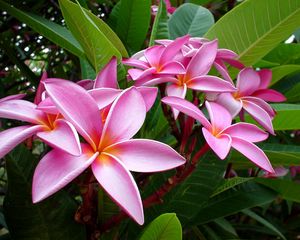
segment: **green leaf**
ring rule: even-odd
[[[300,116],[300,105],[298,104],[272,104],[272,107],[276,110],[277,114],[273,120],[273,125],[275,130],[293,130],[300,129],[300,120],[299,122]]]
[[[254,212],[248,209],[244,209],[242,212],[250,217],[254,219],[258,222],[260,223],[272,231],[280,237],[285,240],[286,240],[285,236],[272,224],[268,221],[260,216]]]
[[[277,66],[271,69],[272,71],[272,80],[270,84],[270,86],[274,85],[276,83],[284,77],[285,77],[291,74],[296,73],[300,71],[300,65],[296,65],[290,64],[289,65],[285,65]]]
[[[203,7],[191,3],[187,3],[180,6],[172,15],[168,23],[170,35],[171,39],[175,39],[175,38],[189,34],[193,37],[202,37],[214,23],[214,19],[213,16],[209,10]]]
[[[225,15],[209,30],[205,36],[210,39],[219,38],[219,47],[230,49],[238,53],[242,62],[246,65],[251,65],[255,63],[259,60],[275,47],[282,41],[288,38],[300,25],[300,0],[288,0],[284,1],[280,0],[266,0],[262,1],[252,0],[246,0]]]
[[[256,63],[255,63],[253,67],[256,68],[270,68],[275,67],[281,65],[278,63],[276,63],[264,60],[263,58],[262,60],[260,60]]]
[[[182,231],[180,222],[177,217],[175,213],[167,213],[161,215],[154,220],[148,225],[140,238],[140,240],[170,240],[168,239],[177,240],[181,240],[182,238]]]
[[[265,152],[269,159],[273,167],[280,166],[290,166],[294,165],[295,166],[300,165],[300,146],[293,145],[275,144],[266,143],[260,145],[261,149]],[[233,165],[234,169],[245,169],[256,166],[253,163],[236,151],[232,151],[231,157],[230,158],[230,162],[234,164]]]
[[[68,0],[59,0],[60,6],[64,17],[67,24],[75,38],[78,40],[85,52],[88,59],[91,63],[97,72],[110,60],[112,56],[118,56],[116,57],[121,58],[120,52],[110,40],[106,31],[109,27],[104,23],[100,26],[106,26],[106,28],[100,29],[98,25],[92,20],[87,11],[86,11],[80,6],[75,4]]]
[[[6,11],[13,16],[22,22],[26,23],[29,26],[34,30],[56,44],[74,54],[79,57],[84,57],[84,51],[80,45],[70,32],[65,28],[55,23],[37,15],[20,10],[8,4],[1,0],[0,1],[0,8]]]
[[[156,14],[152,29],[149,45],[150,46],[154,45],[154,41],[158,39],[169,39],[169,35],[168,26],[167,21],[168,23],[168,17],[166,7],[164,0],[161,0],[160,3],[157,14]]]
[[[8,178],[8,188],[4,203],[5,217],[12,239],[23,239],[64,240],[68,239],[81,240],[85,240],[85,230],[84,226],[79,224],[74,221],[74,215],[78,207],[74,200],[67,195],[63,190],[59,192],[38,204],[33,204],[31,196],[31,185],[33,173],[37,162],[34,156],[24,146],[20,146],[13,151],[6,159],[6,163]]]
[[[279,45],[264,57],[264,61],[265,60],[272,62],[278,63],[282,65],[293,64],[298,64],[300,61],[300,45],[291,43],[292,44],[281,44]]]
[[[258,178],[254,180],[259,183],[272,189],[280,194],[282,198],[296,202],[300,203],[300,184],[296,182],[290,181],[292,180],[278,179]]]
[[[251,207],[263,205],[270,202],[274,200],[277,195],[275,192],[258,184],[251,182],[247,182],[237,186],[235,189],[224,192],[210,199],[206,203],[197,214],[189,223],[189,225],[197,225],[206,223],[211,221],[217,218],[228,216],[236,213],[244,209],[251,208]]]
[[[88,61],[84,58],[80,58],[81,75],[81,78],[84,79],[95,79],[96,75],[95,71]]]
[[[284,94],[286,97],[288,102],[300,102],[300,82],[296,84],[290,89],[290,90],[284,93]],[[300,64],[299,66],[299,72],[300,70]]]
[[[127,49],[131,52],[135,52],[141,49],[142,45],[145,40],[149,27],[151,16],[151,0],[121,0],[120,5],[118,11],[118,19],[116,29],[117,34],[121,39],[123,43],[127,46]]]
[[[253,179],[254,178],[233,177],[235,178],[233,178],[225,179],[223,184],[218,187],[213,193],[211,196],[212,197],[216,196],[217,195],[234,187],[238,185]]]

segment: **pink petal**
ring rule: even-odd
[[[142,79],[154,73],[156,73],[156,68],[152,67],[150,68],[149,68],[145,70],[134,69],[130,69],[129,68],[128,73],[132,79],[132,80],[136,81],[137,80]]]
[[[263,151],[255,145],[242,139],[236,137],[232,137],[232,147],[234,148],[245,156],[258,166],[263,169],[269,172],[274,173],[274,170],[269,160]]]
[[[43,131],[43,126],[37,125],[35,126],[22,126],[11,128],[7,130],[3,131],[0,132],[0,159],[4,156],[19,144],[21,143],[28,138],[40,131]]]
[[[100,184],[116,203],[140,225],[144,224],[144,218],[142,202],[139,192],[138,188],[131,174],[126,168],[121,161],[110,155],[102,153],[98,159],[92,165],[92,170],[96,178]]]
[[[199,108],[190,102],[184,99],[182,99],[178,97],[164,97],[161,101],[171,107],[175,108],[181,112],[199,121],[205,128],[210,129],[211,127],[211,125]]]
[[[97,151],[95,154],[88,144],[82,144],[81,147],[83,153],[79,156],[74,156],[67,153],[58,149],[54,149],[47,154],[41,159],[36,168],[34,173],[32,187],[32,199],[33,203],[37,203],[48,197],[58,191],[64,187],[82,173],[86,169],[90,166],[92,162],[96,159],[99,153]]]
[[[272,123],[271,118],[267,112],[262,108],[256,104],[250,101],[243,100],[243,107],[255,120],[269,132],[273,135],[275,135]]]
[[[216,102],[221,105],[225,107],[230,113],[233,119],[239,112],[240,112],[242,108],[242,104],[241,100],[238,100],[233,97],[231,93],[221,93],[218,97]]]
[[[145,50],[144,54],[147,60],[152,67],[158,67],[160,65],[159,62],[160,57],[162,53],[165,48],[162,46],[156,45],[158,46],[153,46]]]
[[[15,99],[11,100],[0,102],[0,117],[3,118],[13,119],[23,121],[29,122],[35,124],[44,124],[46,120],[46,115],[41,111],[37,109],[36,110],[36,105],[28,101],[22,100],[13,100]]]
[[[237,77],[237,86],[239,93],[240,96],[245,96],[250,95],[259,88],[260,82],[260,78],[257,72],[251,68],[243,68],[245,69],[241,70]]]
[[[159,64],[160,65],[162,65],[168,62],[173,60],[173,59],[176,55],[181,49],[182,46],[189,40],[189,36],[188,35],[184,35],[186,36],[180,37],[178,38],[171,43],[166,46],[163,52],[160,57]]]
[[[77,84],[83,88],[87,90],[93,89],[94,83],[96,81],[88,79],[83,79],[85,80],[81,80],[75,83]]]
[[[187,73],[185,73],[189,76],[189,80],[190,79],[201,76],[202,75],[206,75],[209,71],[215,59],[217,52],[218,42],[219,41],[215,40],[207,43],[204,43],[199,49],[195,55],[190,61],[189,65],[187,67]]]
[[[147,87],[141,86],[136,88],[141,94],[144,100],[146,108],[146,111],[149,111],[153,105],[155,101],[157,96],[158,90],[156,87]]]
[[[196,77],[190,80],[186,83],[188,87],[189,88],[200,91],[209,92],[232,92],[236,91],[236,88],[229,82],[222,79],[218,77],[206,75],[202,76]]]
[[[268,137],[268,133],[267,133],[256,126],[252,124],[240,122],[232,125],[225,129],[222,133],[224,133],[230,135],[230,136],[240,138],[250,142],[260,142],[266,140]]]
[[[238,69],[242,69],[245,68],[245,65],[239,61],[234,59],[230,59],[224,58],[223,61],[234,67]]]
[[[233,51],[232,51],[228,49],[218,49],[217,54],[216,58],[217,57],[218,58],[233,59],[238,58],[238,54]]]
[[[207,143],[213,151],[217,154],[220,159],[225,159],[228,154],[230,150],[231,144],[231,137],[225,134],[221,134],[221,135],[217,137],[213,135],[210,131],[205,128],[202,128],[202,131],[205,139]]]
[[[96,77],[94,85],[94,88],[103,88],[101,87],[108,88],[118,88],[117,75],[117,61],[116,57],[112,57],[112,58],[106,65],[98,74]]]
[[[128,65],[134,67],[140,68],[144,70],[150,67],[146,62],[132,58],[128,58],[130,59],[123,59],[122,62],[124,65]]]
[[[99,109],[102,109],[112,103],[122,91],[123,90],[112,88],[96,88],[98,89],[93,89],[88,91],[88,92],[93,98],[96,102]]]
[[[224,129],[231,125],[232,119],[232,118],[229,112],[222,106],[216,103],[207,101],[206,100],[205,105],[208,111],[210,117],[210,121],[212,126],[212,132],[217,133],[221,132]]]
[[[267,112],[272,119],[275,115],[275,111],[274,110],[268,103],[261,99],[256,97],[248,96],[249,97],[245,97],[241,98],[242,101],[247,100],[245,101],[249,101],[257,105]]]
[[[227,69],[222,66],[219,62],[219,61],[216,60],[214,63],[214,66],[224,79],[229,82],[233,84],[233,82],[229,74]]]
[[[152,86],[163,83],[177,83],[178,81],[178,79],[174,77],[162,76],[163,77],[158,77],[157,79],[157,77],[146,81],[140,84],[140,82],[138,81],[135,82],[135,86],[141,86],[139,85],[148,86]]]
[[[52,101],[50,97],[45,98],[43,101],[42,100],[36,108],[37,109],[43,111],[43,112],[56,115],[57,114],[59,114],[59,112],[55,105]]]
[[[272,89],[262,89],[255,91],[252,95],[252,96],[263,99],[264,101],[271,102],[282,102],[286,101],[286,97],[284,95],[277,91]]]
[[[43,82],[48,78],[47,72],[45,71],[44,71],[41,77],[38,87],[36,91],[36,96],[35,94],[34,102],[35,104],[39,104],[42,100],[42,94],[45,90]]]
[[[54,148],[58,148],[70,154],[75,155],[77,156],[81,154],[81,149],[80,144],[79,137],[74,126],[65,120],[63,119],[59,119],[54,122],[54,129],[52,130],[47,130],[37,133],[37,136],[40,138],[50,146]]]
[[[122,92],[114,102],[108,114],[103,130],[100,144],[99,149],[102,149],[110,145],[124,140],[128,140],[134,136],[138,131],[141,127],[144,122],[146,113],[146,109],[144,101],[141,95],[134,86]]]
[[[98,107],[94,99],[89,95],[87,91],[73,82],[54,79],[48,79],[45,83],[45,87],[49,95],[54,103],[66,120],[73,124],[77,130],[95,150],[100,141],[100,136],[102,129],[102,120],[99,113]]]
[[[6,97],[0,99],[0,103],[5,101],[12,100],[19,100],[25,97],[27,95],[22,93],[20,94],[10,95]]]
[[[260,74],[259,75],[260,77],[260,84],[259,88],[262,89],[267,89],[271,82],[272,78],[272,71],[268,69],[262,69],[256,73]]]
[[[187,89],[187,88],[186,84],[180,85],[175,84],[171,84],[166,87],[166,92],[167,96],[174,97],[178,97],[184,99],[186,95]],[[177,119],[178,115],[179,115],[180,111],[179,111],[175,108],[172,107],[173,115],[174,115],[174,119]]]
[[[185,163],[185,159],[169,146],[165,144],[153,140],[139,139],[134,139],[122,142],[121,142],[108,147],[103,151],[114,156],[118,159],[123,162],[127,169],[131,171],[142,172],[155,172],[168,170],[179,166]]]
[[[170,62],[169,62],[165,64],[160,68],[159,73],[160,74],[175,74],[173,75],[181,74],[185,74],[185,70],[184,66],[181,63],[174,61]]]

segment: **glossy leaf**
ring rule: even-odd
[[[272,80],[270,86],[274,85],[276,83],[283,78],[291,74],[295,73],[300,72],[300,65],[290,64],[286,65],[277,66],[271,69],[272,71]]]
[[[172,15],[168,23],[170,35],[171,39],[174,39],[178,37],[183,36],[187,34],[191,35],[193,37],[202,37],[214,23],[214,18],[211,12],[207,9],[203,7],[191,3],[187,3],[180,6]]]
[[[168,22],[168,17],[167,12],[166,5],[164,1],[165,0],[161,0],[160,3],[153,25],[152,29],[151,34],[149,45],[150,46],[154,45],[155,43],[154,41],[158,39],[169,39],[169,34],[167,20]]]
[[[116,56],[120,59],[121,54],[107,36],[107,34],[98,27],[83,8],[76,4],[75,4],[68,0],[60,0],[59,3],[65,20],[72,33],[82,46],[85,52],[88,59],[91,63],[97,72],[110,60],[112,56]]]
[[[219,46],[223,48],[228,48],[238,53],[242,62],[247,65],[251,65],[255,63],[259,60],[275,47],[282,41],[288,38],[300,25],[300,0],[288,0],[284,1],[280,0],[266,0],[262,1],[252,0],[247,0],[242,3],[224,16],[209,30],[205,36],[210,39],[219,38]]]
[[[292,44],[280,44],[265,56],[264,59],[265,60],[281,64],[281,65],[292,64],[296,64],[300,63],[300,45],[298,44],[290,43]]]
[[[1,0],[0,1],[0,5],[1,9],[6,11],[13,16],[19,20],[25,23],[29,26],[34,30],[56,44],[67,50],[75,55],[79,57],[84,57],[84,52],[82,48],[78,42],[73,36],[70,31],[63,27],[51,21],[37,15],[20,10],[12,6]]]
[[[81,78],[84,79],[95,79],[96,75],[95,71],[88,61],[84,58],[80,58],[81,75]]]
[[[4,204],[5,215],[7,224],[12,238],[15,239],[37,239],[50,240],[54,239],[59,240],[65,240],[71,238],[75,240],[85,240],[85,230],[84,226],[79,224],[74,221],[74,215],[78,207],[75,201],[68,195],[65,192],[61,191],[49,198],[37,204],[32,204],[31,193],[31,182],[34,169],[37,162],[34,156],[24,146],[20,146],[13,151],[6,159],[7,172],[8,176],[8,189]]]
[[[140,238],[140,240],[170,240],[168,239],[177,240],[181,240],[182,238],[182,231],[180,222],[177,217],[175,213],[167,213],[161,215],[155,219],[148,225]]]

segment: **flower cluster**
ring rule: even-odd
[[[238,113],[242,121],[244,112],[248,113],[269,133],[274,134],[272,123],[275,112],[266,101],[280,102],[285,100],[284,96],[273,90],[267,89],[272,77],[270,70],[255,71],[251,68],[246,68],[238,61],[235,53],[226,49],[219,49],[217,40],[211,41],[205,39],[186,36],[173,40],[159,40],[156,45],[137,53],[128,59],[123,59],[123,63],[132,67],[128,72],[128,80],[134,83],[132,87],[123,90],[118,87],[117,76],[117,59],[113,57],[94,80],[83,80],[76,83],[61,79],[49,78],[44,74],[42,78],[33,103],[23,100],[24,95],[20,94],[0,99],[0,117],[28,122],[29,124],[5,130],[0,133],[0,158],[5,155],[16,146],[31,136],[35,136],[53,148],[40,161],[33,174],[32,197],[34,203],[43,200],[65,186],[91,166],[91,171],[99,183],[115,202],[139,224],[144,222],[142,201],[137,186],[130,172],[153,172],[169,170],[185,164],[185,159],[169,146],[154,140],[140,139],[132,139],[144,123],[146,112],[151,108],[157,97],[157,85],[165,85],[162,102],[172,108],[174,120],[178,118],[180,112],[198,121],[202,126],[203,136],[211,149],[222,159],[226,157],[232,147],[244,155],[261,168],[271,173],[274,171],[266,155],[254,143],[262,141],[268,137],[268,133],[255,125],[243,122],[231,123]],[[200,93],[206,97],[200,108],[187,100],[188,91],[193,91],[193,96],[198,99]],[[228,65],[240,69],[235,85],[229,74]],[[204,107],[208,111],[208,118],[202,111]]]

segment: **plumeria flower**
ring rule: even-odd
[[[275,112],[270,105],[266,102],[264,100],[276,102],[280,102],[285,100],[285,97],[280,93],[274,90],[267,89],[271,79],[271,72],[264,70],[257,72],[251,68],[245,68],[238,74],[237,81],[237,91],[233,93],[223,93],[218,96],[216,102],[224,106],[231,113],[234,118],[243,108],[247,112],[262,126],[269,132],[274,135],[274,132],[272,123],[272,119],[275,115]]]
[[[74,156],[57,149],[51,151],[41,159],[34,173],[32,191],[32,197],[34,203],[41,201],[59,190],[65,186],[90,166],[95,177],[99,183],[115,202],[139,224],[143,224],[144,220],[142,202],[137,186],[132,176],[129,171],[146,172],[151,172],[162,171],[177,167],[185,163],[185,159],[174,150],[167,145],[156,141],[143,139],[131,139],[138,131],[144,122],[146,113],[146,109],[144,101],[140,93],[133,87],[122,92],[113,103],[103,126],[97,104],[88,92],[76,84],[68,81],[54,80],[48,80],[45,83],[45,87],[48,94],[65,119],[69,120],[76,128],[86,142],[81,144],[82,152],[81,156]]]
[[[22,126],[16,127],[0,132],[0,159],[4,156],[16,146],[31,136],[35,135],[41,139],[49,145],[53,147],[59,148],[63,151],[76,155],[81,155],[81,150],[78,135],[73,125],[69,122],[65,120],[58,115],[47,114],[40,110],[36,109],[37,106],[33,103],[24,100],[16,99],[9,100],[0,102],[0,117],[3,118],[13,119],[31,123],[31,125]]]
[[[109,62],[97,75],[95,80],[84,79],[76,83],[89,91],[88,92],[94,99],[97,103],[99,110],[101,110],[111,105],[113,101],[125,90],[119,89],[117,78],[117,60],[114,56]],[[146,110],[149,111],[153,105],[155,101],[158,91],[156,87],[151,87],[141,86],[136,88],[141,94],[145,102],[146,106]],[[50,98],[46,98],[45,100],[39,103],[38,108],[39,109],[52,114],[59,112],[55,105]],[[58,80],[65,81],[62,79],[56,79]],[[107,109],[105,112],[108,113]]]
[[[206,118],[204,114],[193,104],[183,99],[176,97],[165,97],[161,101],[197,120],[203,125],[202,131],[206,141],[212,150],[216,153],[219,158],[224,159],[228,154],[231,147],[237,150],[261,168],[269,172],[274,172],[274,171],[265,153],[253,143],[262,141],[268,138],[268,134],[253,124],[245,123],[238,123],[231,125],[232,118],[229,112],[222,106],[216,103],[206,101],[205,103],[210,119],[210,123]]]
[[[188,41],[189,37],[188,35],[183,37],[178,38],[171,43],[167,46],[161,45],[155,45],[137,53],[128,59],[124,59],[123,62],[124,64],[137,68],[129,69],[128,72],[129,75],[132,80],[142,82],[151,79],[158,79],[179,74],[184,74],[185,70],[183,66],[180,62],[174,60],[174,58],[178,52],[180,52],[182,45]]]

